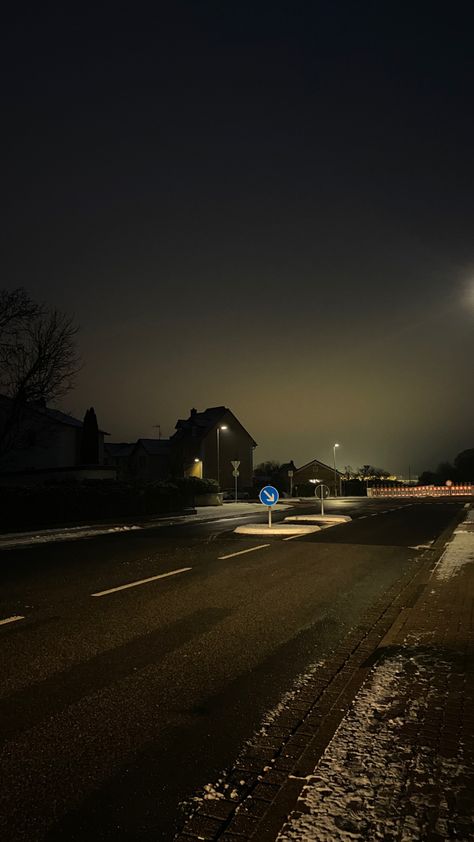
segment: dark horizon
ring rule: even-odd
[[[80,418],[91,404],[114,442],[154,436],[157,423],[166,437],[191,407],[229,406],[259,444],[254,458],[306,463],[315,457],[331,464],[333,442],[341,442],[337,466],[371,464],[406,475],[417,474],[473,445],[472,373],[474,296],[473,211],[473,5],[380,8],[378,4],[241,4],[237,10],[214,3],[179,2],[164,10],[102,4],[77,16],[64,7],[9,9],[3,48],[7,149],[4,159],[5,222],[3,227],[4,285],[11,289],[23,285],[33,297],[73,314],[81,327],[79,342],[84,364],[77,386],[62,406]]]

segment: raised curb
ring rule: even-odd
[[[234,529],[234,533],[245,535],[256,535],[268,537],[272,537],[276,535],[284,535],[286,536],[310,534],[321,530],[319,526],[308,526],[282,522],[273,524],[271,528],[266,524],[248,524],[239,526]]]

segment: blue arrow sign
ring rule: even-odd
[[[260,490],[259,497],[261,503],[267,506],[271,506],[275,505],[278,501],[279,497],[279,493],[277,489],[270,485],[268,485]]]

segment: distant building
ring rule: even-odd
[[[300,468],[296,469],[293,476],[293,487],[296,494],[302,494],[301,487],[322,483],[328,486],[331,495],[340,494],[340,487],[343,476],[341,472],[336,471],[336,482],[337,488],[335,488],[335,479],[334,468],[316,459],[315,459]]]
[[[240,461],[238,482],[239,488],[243,489],[252,487],[253,471],[253,451],[257,445],[255,441],[232,412],[224,406],[210,407],[200,413],[193,407],[188,418],[177,422],[175,432],[170,441],[177,463],[181,464],[184,475],[218,479],[222,490],[233,488],[234,482],[232,461]]]
[[[133,447],[128,462],[129,475],[133,478],[148,482],[165,479],[173,473],[173,465],[171,444],[169,439],[148,439],[140,438]]]
[[[116,443],[106,442],[104,446],[104,458],[105,464],[114,467],[116,470],[117,479],[124,480],[130,479],[130,457],[135,447],[135,443]]]

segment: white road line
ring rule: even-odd
[[[302,534],[297,534],[299,535],[293,535],[285,538],[282,540],[286,541],[295,540],[293,539],[304,537]]]
[[[218,560],[224,560],[238,556],[255,551],[260,549],[269,547],[271,544],[263,544],[265,545],[260,545],[250,548],[246,549],[230,554],[224,556],[218,557]]]
[[[363,519],[368,517],[368,515],[361,515],[363,516],[359,516],[358,520]]]
[[[26,618],[22,615],[15,615],[10,617],[0,620],[0,625],[4,625],[15,622]]]
[[[99,597],[134,587],[164,578],[172,576],[192,570],[192,567],[186,567],[144,579],[125,584],[117,587],[98,592],[92,593],[91,596],[95,597]]]
[[[217,523],[222,523],[229,522],[235,520],[239,520],[245,517],[254,517],[260,514],[260,512],[253,512],[255,513],[250,513],[233,516],[224,517],[222,518],[203,521],[198,522],[194,521],[183,525],[211,525]]]

